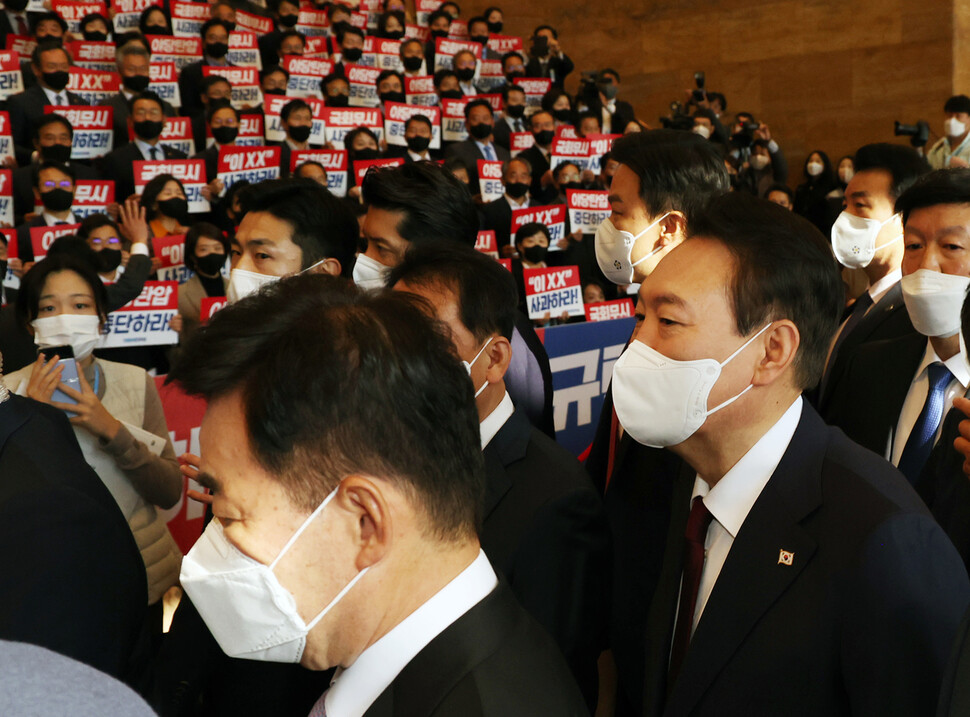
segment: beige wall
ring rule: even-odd
[[[928,120],[935,131],[941,131],[943,102],[953,93],[970,93],[970,0],[782,0],[768,3],[755,0],[621,0],[606,2],[569,0],[533,0],[517,3],[494,3],[505,8],[507,32],[527,37],[535,25],[546,22],[558,27],[562,46],[578,67],[567,83],[567,90],[576,91],[580,70],[613,65],[622,75],[621,97],[633,103],[639,117],[655,127],[672,99],[684,99],[684,91],[693,86],[693,72],[705,70],[708,89],[722,91],[728,97],[729,113],[744,109],[768,123],[792,164],[791,185],[798,184],[805,155],[814,148],[826,149],[833,161],[870,141],[893,141],[893,121]],[[461,3],[465,19],[491,3]]]

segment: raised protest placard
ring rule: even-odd
[[[541,101],[543,96],[548,92],[551,87],[552,81],[550,78],[517,78],[515,84],[522,88],[526,96],[526,102],[527,108],[537,109],[541,107]]]
[[[519,228],[530,223],[538,223],[546,226],[550,235],[550,242],[549,251],[559,251],[558,242],[565,237],[565,222],[567,209],[565,205],[552,205],[548,206],[513,210],[510,230],[510,234],[514,237]]]
[[[296,29],[306,37],[325,37],[329,35],[330,26],[326,11],[322,10],[301,8],[298,17]]]
[[[138,297],[119,309],[109,313],[104,333],[96,348],[111,348],[125,346],[137,346],[170,345],[178,343],[179,334],[168,326],[178,309],[177,281],[146,281],[141,293]]]
[[[345,64],[345,72],[349,85],[349,105],[353,107],[379,107],[379,100],[376,85],[376,81],[382,70],[357,64]]]
[[[499,161],[477,160],[480,193],[483,201],[490,202],[503,196],[504,192],[504,188],[502,172],[502,167],[503,163]]]
[[[210,211],[209,202],[202,196],[201,189],[206,186],[206,174],[205,161],[201,159],[174,159],[174,160],[138,161],[133,162],[135,190],[140,194],[148,182],[159,174],[169,174],[181,181],[184,187],[190,213],[201,213]]]
[[[15,229],[0,229],[0,232],[7,247],[7,259],[18,258],[17,233]],[[5,273],[2,278],[2,283],[4,287],[15,290],[20,288],[20,277],[18,277],[8,263]],[[5,295],[4,300],[8,299]]]
[[[113,42],[85,41],[67,43],[66,47],[76,66],[104,72],[115,72],[117,68],[115,60],[116,47]]]
[[[113,108],[109,106],[90,107],[86,106],[56,106],[48,105],[44,107],[44,114],[56,113],[66,118],[73,126],[72,159],[89,159],[99,157],[111,151],[113,139]]]
[[[430,28],[408,23],[405,26],[405,38],[409,39],[412,38],[420,40],[423,43],[427,43],[430,38]]]
[[[80,20],[89,14],[99,14],[107,18],[107,10],[104,2],[87,2],[76,0],[52,0],[51,4],[52,10],[58,14],[67,24],[70,33],[80,36]]]
[[[468,38],[467,22],[463,20],[454,19],[449,27],[449,39],[463,40]]]
[[[228,302],[226,297],[205,297],[201,299],[200,310],[200,323],[204,325],[218,311],[227,306]]]
[[[322,36],[307,36],[305,50],[303,56],[309,58],[327,58],[329,55],[329,38]]]
[[[12,95],[24,91],[24,86],[20,64],[19,55],[15,52],[9,50],[5,51],[0,51],[0,100],[5,100]]]
[[[468,99],[483,100],[487,101],[494,112],[497,113],[503,111],[503,102],[501,94],[493,94],[483,93],[471,97]]]
[[[184,153],[189,157],[196,153],[194,138],[191,125],[191,117],[164,117],[163,122],[163,129],[159,142]]]
[[[236,109],[241,110],[255,107],[264,101],[259,81],[259,71],[254,67],[238,67],[202,66],[203,77],[220,76],[229,81],[232,87],[231,94],[231,103]]]
[[[353,170],[355,174],[357,186],[360,186],[367,171],[373,167],[392,167],[401,166],[405,163],[403,158],[383,158],[372,160],[357,160],[352,162]]]
[[[322,98],[321,80],[333,72],[334,63],[328,59],[312,58],[294,55],[288,55],[284,57],[283,66],[290,74],[287,86],[287,96],[291,98],[304,97]]]
[[[442,3],[442,0],[415,0],[415,17],[417,24],[423,27],[427,27],[429,23],[429,15],[438,9]]]
[[[341,197],[346,195],[348,178],[347,174],[348,162],[347,152],[343,150],[310,149],[312,150],[300,150],[292,151],[290,157],[290,171],[293,172],[297,167],[306,162],[318,162],[327,170],[328,190],[336,196]]]
[[[0,169],[0,223],[12,226],[14,222],[13,193],[13,186],[12,171],[8,169]],[[14,243],[17,243],[15,238]]]
[[[574,126],[570,125],[561,125],[555,129],[555,138],[581,139],[578,135]]]
[[[433,76],[405,77],[405,91],[407,104],[414,105],[436,105],[438,102],[438,97],[434,87]]]
[[[486,46],[498,55],[504,55],[510,52],[523,52],[523,45],[522,38],[517,36],[495,35],[490,35]]]
[[[374,59],[373,67],[383,70],[392,70],[403,72],[403,66],[400,57],[401,40],[384,39],[369,36],[364,39],[364,57],[369,56]]]
[[[286,138],[285,131],[282,126],[281,115],[282,108],[294,99],[293,98],[275,95],[269,95],[264,105],[265,127],[265,137],[267,141],[283,142]],[[322,100],[308,97],[302,99],[310,106],[312,119],[311,132],[308,140],[310,144],[325,144],[325,123],[324,114],[325,108]]]
[[[379,140],[383,135],[382,113],[377,109],[347,108],[331,108],[323,107],[322,112],[322,117],[325,124],[325,141],[338,149],[344,149],[344,138],[349,131],[359,126],[366,127],[375,133]]]
[[[543,319],[547,314],[552,318],[558,318],[565,313],[571,316],[581,316],[585,314],[581,288],[579,270],[577,266],[565,266],[532,269],[528,268],[523,269],[528,315],[530,319]]]
[[[178,110],[181,106],[181,100],[178,82],[178,70],[173,62],[153,62],[150,66],[150,89]]]
[[[479,66],[479,76],[477,85],[486,91],[495,90],[502,87],[506,83],[501,60],[482,60]]]
[[[240,116],[239,132],[235,141],[235,145],[240,146],[262,146],[265,144],[264,123],[264,116],[260,114],[244,114]]]
[[[601,173],[602,169],[601,163],[602,157],[606,152],[610,150],[614,141],[623,135],[618,134],[590,134],[585,137],[590,143],[590,159],[588,168],[597,174]]]
[[[189,38],[191,37],[180,38],[169,36],[150,35],[146,37],[150,44],[153,63],[164,63],[169,62],[173,63],[179,72],[187,65],[202,58],[202,42],[200,37]]]
[[[191,277],[192,273],[185,265],[185,234],[152,238],[152,248],[154,257],[159,260],[159,268],[156,274],[157,279],[164,281],[175,281],[180,284],[184,283]]]
[[[580,231],[585,234],[594,234],[602,221],[610,216],[611,210],[608,198],[610,192],[598,190],[566,190],[567,206],[569,210],[570,228],[574,231]]]
[[[110,4],[112,15],[113,28],[116,35],[131,31],[137,31],[139,27],[140,16],[147,7],[154,5],[162,6],[161,0],[111,0]]]
[[[210,8],[208,3],[182,2],[178,0],[171,0],[170,5],[171,18],[173,33],[176,37],[199,37],[202,25],[210,18]]]
[[[476,239],[475,248],[478,251],[496,259],[499,257],[495,232],[492,230],[483,230],[478,232]]]
[[[602,321],[633,317],[634,315],[634,304],[631,298],[626,298],[610,301],[596,302],[585,305],[585,315],[587,321]]]
[[[464,50],[469,50],[474,54],[477,60],[481,60],[482,52],[482,45],[476,42],[471,41],[446,38],[435,38],[435,61],[434,72],[444,69],[452,69],[454,55],[458,52]],[[454,21],[451,26],[454,27],[455,23]]]
[[[66,89],[79,95],[91,105],[96,105],[116,94],[120,91],[121,82],[119,74],[113,71],[105,72],[76,66],[72,66],[69,71],[69,81]]]
[[[226,59],[233,65],[245,67],[254,67],[258,70],[262,69],[261,55],[259,51],[257,34],[249,31],[239,30],[231,33],[229,37],[229,51]]]
[[[407,120],[416,115],[426,116],[432,124],[432,133],[430,145],[430,149],[439,149],[441,145],[440,108],[436,107],[410,105],[401,103],[387,102],[384,108],[384,116],[385,140],[388,145],[408,146],[404,135]]]
[[[465,120],[464,109],[468,99],[441,99],[442,117],[442,141],[451,142],[464,141],[468,136],[465,126]]]
[[[82,219],[94,214],[107,214],[107,206],[115,202],[115,180],[77,180],[75,184],[75,191],[72,210],[76,218]]]
[[[510,154],[513,158],[520,153],[532,147],[535,143],[535,139],[531,132],[527,131],[523,132],[510,133]]]
[[[253,32],[260,36],[272,33],[274,29],[274,24],[272,19],[237,9],[236,12],[236,24],[237,28]]]
[[[61,236],[63,236],[76,233],[80,223],[59,225],[31,227],[29,232],[34,261],[40,261],[45,257],[54,241]]]
[[[590,145],[589,141],[581,139],[571,139],[563,137],[558,137],[553,140],[551,149],[550,168],[553,169],[562,163],[570,163],[575,165],[581,170],[588,168],[589,161]]]
[[[9,34],[6,38],[6,50],[12,52],[20,58],[29,59],[37,43],[31,36],[22,36]],[[45,8],[40,12],[46,12]]]
[[[224,146],[219,148],[218,169],[218,176],[228,190],[236,181],[246,180],[254,184],[269,179],[276,179],[280,177],[280,162],[281,150],[280,146],[266,147],[248,147]]]
[[[13,139],[9,115],[8,111],[0,111],[0,158],[13,157],[15,156]]]

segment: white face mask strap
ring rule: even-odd
[[[370,565],[359,572],[333,599],[307,626],[308,631],[312,630],[321,619],[337,604],[370,569]]]
[[[740,353],[748,346],[771,326],[773,322],[770,322],[759,331],[720,364],[722,368]]]
[[[635,246],[636,242],[647,232],[662,221],[673,212],[667,212],[662,216],[647,227],[634,237],[633,246]],[[661,245],[656,247],[635,262],[631,262],[631,266],[636,266],[657,253],[663,249],[665,245]]]
[[[299,275],[311,272],[313,269],[327,261],[330,258],[325,258],[316,262],[310,266],[304,269],[296,274]]]
[[[494,337],[490,337],[481,348],[472,361],[468,363],[469,368],[475,364],[482,354],[490,344]]]
[[[277,556],[269,566],[271,572],[275,566],[305,530],[328,504],[333,499],[337,492],[336,487],[311,514],[291,537],[284,546]]]

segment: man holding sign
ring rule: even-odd
[[[514,158],[505,163],[503,171],[504,194],[497,199],[482,206],[483,229],[495,231],[496,240],[500,254],[506,257],[512,255],[511,237],[512,211],[530,207],[529,189],[532,181],[531,166],[524,158]]]
[[[78,223],[72,211],[75,187],[75,174],[69,166],[45,161],[37,171],[37,181],[34,188],[35,200],[43,205],[43,210],[29,222],[17,227],[17,257],[25,264],[34,260],[35,256],[31,241],[31,229],[43,227],[72,226]]]
[[[129,43],[118,49],[116,56],[116,62],[122,85],[121,91],[104,100],[99,104],[113,107],[114,150],[128,142],[128,128],[129,104],[134,95],[148,89],[150,82],[150,54],[140,43]],[[171,104],[162,100],[163,111],[166,117],[172,117],[176,114]]]
[[[470,136],[467,140],[450,145],[445,152],[445,159],[456,158],[462,160],[468,169],[473,186],[478,186],[477,160],[482,160],[507,162],[511,158],[508,150],[494,143],[494,114],[491,104],[486,100],[479,99],[468,102],[464,109],[466,128]]]

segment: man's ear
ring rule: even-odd
[[[679,243],[686,237],[687,221],[686,215],[682,212],[676,210],[669,213],[660,223],[660,242],[661,246]]]
[[[751,383],[756,386],[763,386],[771,384],[783,375],[787,374],[796,357],[800,342],[800,336],[797,326],[791,321],[786,319],[775,321],[762,338],[764,349],[764,355],[756,367]]]
[[[356,567],[358,571],[370,566],[380,561],[390,548],[393,539],[392,498],[385,492],[383,484],[367,476],[354,474],[346,477],[341,482],[335,500],[340,507],[354,516],[356,524],[356,533],[355,538],[358,544],[358,551]]]
[[[510,364],[512,356],[512,351],[510,341],[502,336],[495,336],[485,351],[485,355],[488,357],[489,363],[486,374],[486,378],[489,383],[496,383],[504,378]]]
[[[342,267],[338,259],[332,258],[327,258],[314,266],[307,271],[307,273],[314,274],[325,274],[333,276],[340,276],[342,271]]]

